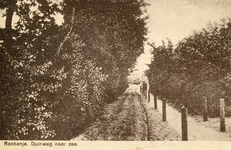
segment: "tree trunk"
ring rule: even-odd
[[[13,14],[16,8],[16,6],[17,0],[12,0],[10,5],[6,6],[7,10],[6,11],[6,15],[5,28],[8,29],[12,29],[12,24]]]

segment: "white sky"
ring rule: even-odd
[[[231,19],[231,0],[146,0],[144,1],[152,5],[147,8],[149,18],[149,22],[147,25],[149,29],[148,38],[148,42],[153,43],[157,46],[159,46],[162,40],[168,38],[172,41],[174,45],[179,41],[191,34],[193,30],[199,30],[206,26],[209,22],[213,23],[214,22],[220,22],[220,19],[230,17]],[[141,55],[138,59],[138,63],[136,68],[140,70],[136,73],[139,75],[148,68],[145,64],[149,64],[151,56],[150,53],[150,47],[145,45],[145,53]]]

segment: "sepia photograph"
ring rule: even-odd
[[[72,0],[0,0],[0,149],[41,149],[48,148],[61,149],[128,150],[175,149],[229,150],[231,138],[231,0]]]

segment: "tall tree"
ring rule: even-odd
[[[1,56],[2,63],[1,70],[3,70],[1,86],[4,97],[1,97],[1,116],[3,120],[1,127],[5,131],[1,136],[2,139],[33,139],[37,140],[50,139],[69,139],[78,134],[101,114],[104,104],[111,101],[124,91],[127,85],[126,80],[129,68],[133,66],[137,57],[142,53],[143,47],[144,37],[146,33],[145,18],[141,17],[143,13],[142,8],[146,5],[143,1],[135,0],[124,1],[120,0],[112,0],[108,1],[102,0],[64,0],[59,3],[49,0],[17,0],[10,6],[7,1],[1,1],[1,8],[9,8],[7,22],[18,34],[10,36],[13,42],[7,45],[8,40],[3,39],[3,44]],[[64,18],[64,23],[60,25],[57,24],[55,18],[57,13],[61,14]],[[12,24],[12,12],[19,18],[13,26]],[[2,29],[7,34],[11,33],[8,30]]]

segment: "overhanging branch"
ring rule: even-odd
[[[70,36],[71,33],[73,29],[74,20],[75,10],[75,6],[73,9],[72,16],[71,27],[69,31],[60,45],[58,49],[57,54],[59,55],[60,52],[62,47],[63,47],[64,44]]]

